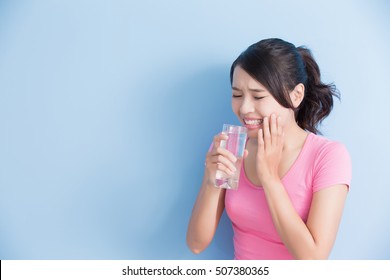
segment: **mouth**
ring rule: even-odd
[[[243,118],[243,121],[246,127],[250,129],[253,129],[258,128],[262,125],[263,121],[263,119],[253,119]]]

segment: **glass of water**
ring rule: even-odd
[[[246,127],[227,124],[224,123],[222,133],[228,136],[228,140],[222,140],[220,143],[220,147],[224,148],[230,151],[234,155],[236,156],[237,160],[235,163],[236,171],[233,175],[229,175],[222,171],[217,170],[216,175],[215,187],[221,188],[237,190],[243,158],[246,143],[247,135],[247,131]]]

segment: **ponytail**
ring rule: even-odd
[[[316,134],[320,133],[317,127],[330,113],[333,107],[333,97],[340,99],[340,95],[334,84],[326,84],[322,83],[321,78],[320,70],[309,49],[302,47],[298,47],[297,49],[303,60],[307,76],[306,82],[304,83],[305,87],[305,96],[302,102],[296,112],[296,120],[299,126]]]

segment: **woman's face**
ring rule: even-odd
[[[280,105],[268,90],[263,85],[253,78],[239,66],[236,66],[233,73],[232,86],[232,109],[240,121],[248,130],[248,138],[257,138],[259,129],[263,127],[263,121],[264,117],[269,117],[273,113],[281,117],[281,122],[283,127],[291,121],[294,121],[294,113],[292,109],[286,108]]]

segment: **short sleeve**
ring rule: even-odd
[[[344,145],[338,142],[329,142],[321,148],[317,155],[314,166],[313,175],[313,192],[315,192],[330,186],[341,184],[344,184],[350,187],[352,176],[352,166],[351,159],[349,153]]]

